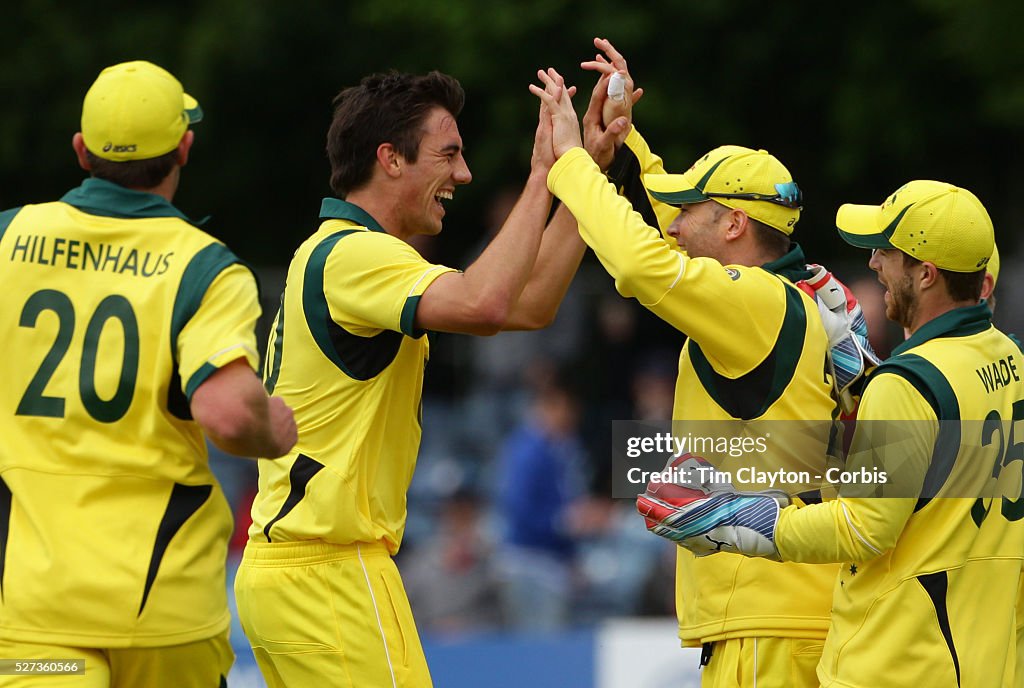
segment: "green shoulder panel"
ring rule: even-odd
[[[1013,333],[1007,333],[1007,337],[1019,348],[1023,354],[1024,352],[1024,345],[1018,337]]]
[[[354,380],[365,381],[377,376],[396,358],[405,334],[396,331],[385,330],[371,337],[356,336],[336,323],[331,316],[324,289],[324,273],[328,257],[341,239],[362,229],[347,229],[335,233],[327,237],[314,248],[304,269],[302,306],[307,326],[319,349],[337,368]],[[415,302],[407,302],[403,311],[403,325],[408,325],[411,331]]]
[[[921,395],[929,403],[939,420],[959,420],[960,416],[959,404],[955,394],[948,380],[934,364],[917,354],[908,353],[892,357],[878,366],[873,374],[872,379],[881,374],[894,374],[907,380]]]
[[[15,208],[0,212],[0,240],[2,240],[4,234],[15,217],[20,212],[21,207]]]
[[[960,425],[960,408],[955,392],[947,379],[933,363],[916,354],[904,353],[886,360],[874,372],[871,379],[884,374],[897,375],[910,383],[932,408],[939,422],[939,429],[929,466],[915,511],[920,510],[937,494],[948,478],[958,455],[962,437]]]
[[[176,395],[180,395],[180,386],[177,370],[176,343],[178,337],[185,326],[197,312],[208,289],[217,276],[230,266],[236,264],[243,265],[251,271],[252,268],[239,259],[230,249],[218,242],[214,242],[202,249],[193,256],[182,275],[172,311],[170,339],[169,343],[174,361],[174,377],[169,394],[173,397],[169,402],[169,408],[179,417],[191,417],[180,413],[187,413],[187,403],[195,389],[217,369],[210,365],[204,365],[187,381],[185,399],[172,399]]]
[[[779,335],[772,349],[761,363],[749,372],[737,378],[728,378],[715,371],[698,343],[691,339],[687,344],[694,370],[703,387],[716,403],[732,417],[743,420],[751,420],[760,417],[778,400],[792,379],[802,355],[807,323],[805,304],[796,288],[784,283],[785,313]]]

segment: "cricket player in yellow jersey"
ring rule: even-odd
[[[223,684],[233,660],[228,638],[225,562],[233,518],[208,464],[204,435],[231,454],[280,456],[297,440],[293,414],[280,398],[269,398],[258,379],[254,329],[259,310],[255,278],[226,246],[191,223],[171,202],[195,137],[188,125],[200,117],[199,105],[170,73],[148,62],[128,62],[105,68],[85,96],[80,132],[72,140],[79,163],[92,176],[55,202],[30,205],[0,213],[0,324],[5,334],[5,354],[0,360],[0,436],[0,659],[75,660],[85,676],[0,675],[0,686],[173,687],[213,688]]]
[[[800,215],[800,191],[787,169],[771,154],[737,146],[722,146],[701,157],[685,175],[668,175],[635,129],[631,127],[619,156],[632,156],[653,199],[652,213],[641,215],[616,190],[581,146],[577,120],[567,97],[558,101],[534,86],[533,90],[554,114],[553,149],[557,160],[548,177],[548,186],[577,218],[581,235],[616,281],[618,292],[637,301],[690,337],[680,356],[673,415],[676,420],[830,420],[835,410],[830,381],[824,374],[828,341],[815,303],[793,283],[808,276],[802,250],[788,239]],[[811,686],[828,623],[831,590],[838,567],[769,562],[732,555],[700,560],[680,549],[677,566],[676,599],[682,645],[704,647],[703,686]],[[615,72],[626,73],[626,63],[608,42],[599,38],[594,44],[610,58],[583,65],[603,72],[602,80]],[[659,229],[679,245],[668,246]],[[557,75],[539,73],[545,84]]]
[[[1018,685],[1024,681],[1024,561],[1022,561],[1022,568],[1017,601],[1017,646],[1016,650],[1017,654],[1016,682]],[[997,285],[1000,268],[1000,260],[998,247],[995,247],[987,267],[985,280],[982,290],[982,297],[984,301],[994,313],[996,305],[995,289]],[[1020,341],[1015,334],[1008,334],[1008,336],[1020,345]]]
[[[300,441],[286,460],[260,462],[259,491],[253,506],[253,523],[236,584],[240,618],[269,686],[430,687],[431,680],[401,580],[392,558],[401,545],[406,519],[406,493],[414,470],[421,433],[421,390],[429,349],[428,330],[490,335],[502,329],[538,327],[551,320],[584,251],[573,218],[562,208],[544,232],[551,201],[544,182],[550,166],[550,118],[541,112],[530,176],[503,229],[465,273],[426,261],[406,241],[414,235],[440,233],[447,201],[471,179],[456,121],[464,101],[463,89],[453,77],[436,72],[421,76],[393,73],[371,75],[339,94],[326,144],[332,167],[331,186],[336,196],[322,201],[319,228],[299,247],[291,264],[267,359],[266,386],[295,407]]]
[[[1022,561],[1022,568],[1017,598],[1016,629],[1017,644],[1016,651],[1016,676],[1014,685],[1024,684],[1024,561]],[[994,314],[997,302],[995,292],[1000,272],[1001,263],[998,246],[995,246],[986,269],[985,277],[981,292],[982,300]],[[1006,333],[1010,338],[1023,348],[1018,337],[1012,333]]]
[[[822,686],[865,688],[878,686],[981,687],[1015,686],[1017,598],[1024,554],[1024,498],[1020,473],[1024,459],[1024,369],[1020,345],[992,326],[990,309],[979,301],[994,243],[992,222],[979,200],[967,190],[938,181],[913,181],[898,189],[879,206],[843,205],[836,216],[840,233],[849,243],[874,250],[869,264],[885,287],[886,316],[908,328],[912,335],[872,374],[862,398],[850,457],[880,456],[862,421],[885,421],[907,437],[899,456],[883,455],[882,467],[909,466],[913,492],[885,498],[841,496],[830,503],[780,509],[768,497],[699,498],[665,515],[683,545],[692,546],[707,534],[741,551],[769,542],[768,553],[788,561],[843,562],[835,590],[832,620],[818,673]],[[968,498],[961,486],[981,483],[986,489],[976,498]],[[750,517],[759,508],[771,515],[755,524]]]

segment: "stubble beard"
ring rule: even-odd
[[[918,309],[918,300],[913,288],[913,282],[910,276],[906,275],[897,283],[889,288],[891,314],[887,313],[889,319],[899,324],[905,328],[910,329]]]

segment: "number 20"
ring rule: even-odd
[[[139,336],[137,319],[131,305],[125,297],[111,294],[101,301],[86,326],[79,372],[79,393],[84,407],[95,420],[108,423],[117,421],[124,416],[131,404],[137,380],[139,353]],[[36,292],[29,297],[22,311],[19,323],[21,327],[35,327],[40,313],[50,310],[58,316],[58,332],[52,345],[29,384],[16,410],[17,415],[63,418],[65,413],[65,397],[47,396],[43,393],[50,379],[69,349],[76,321],[73,304],[66,294],[57,290],[45,289]],[[116,318],[121,324],[124,336],[124,357],[117,389],[111,399],[102,399],[97,392],[95,382],[98,343],[106,322]]]

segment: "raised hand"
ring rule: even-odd
[[[602,112],[609,97],[608,92],[609,75],[602,74],[595,85],[588,107],[583,119],[584,144],[587,151],[603,171],[607,171],[614,159],[617,146],[621,144],[628,133],[629,122],[626,117],[615,118],[606,128],[602,120]]]
[[[531,162],[531,173],[546,175],[554,163],[556,159],[552,146],[552,131],[553,127],[551,111],[542,100],[539,112],[538,126],[536,131]],[[576,87],[569,87],[566,91],[570,99],[576,92]]]
[[[559,158],[572,147],[582,147],[582,139],[579,126],[579,121],[571,101],[574,90],[565,86],[564,79],[553,67],[546,70],[537,70],[538,78],[545,86],[542,88],[532,83],[529,87],[530,91],[539,97],[551,120],[551,148],[555,159]]]
[[[539,109],[538,125],[535,136],[531,160],[531,173],[546,175],[553,165],[556,159],[552,146],[552,121],[549,108],[542,102]]]
[[[606,88],[612,75],[617,73],[621,75],[623,91],[621,99],[607,97],[602,104],[602,124],[606,129],[618,118],[625,117],[627,121],[626,131],[620,137],[624,139],[632,122],[632,107],[639,101],[643,94],[643,88],[635,89],[633,80],[629,72],[626,60],[606,38],[594,38],[594,46],[605,54],[598,53],[594,60],[582,62],[581,68],[599,72]]]

